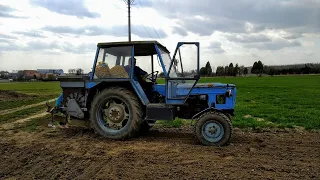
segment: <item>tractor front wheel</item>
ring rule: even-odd
[[[213,111],[205,113],[199,117],[195,126],[195,133],[198,139],[203,145],[212,146],[223,146],[229,143],[230,138],[231,140],[232,132],[232,124],[230,120],[227,116],[222,113]]]
[[[121,87],[114,87],[103,90],[101,93],[97,94],[92,103],[90,113],[90,118],[91,124],[93,128],[96,132],[104,137],[112,139],[125,139],[130,138],[134,136],[138,130],[142,119],[142,114],[139,100],[138,99],[135,94],[131,92],[131,91]]]

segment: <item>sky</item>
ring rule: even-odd
[[[247,66],[251,66],[256,61],[260,60],[266,65],[277,65],[301,63],[320,63],[320,0],[199,0],[195,1],[143,0],[135,0],[131,9],[132,40],[156,40],[166,46],[172,56],[175,50],[176,44],[180,41],[200,42],[200,65],[203,66],[209,61],[214,70],[219,66],[225,66],[231,63]],[[4,0],[0,0],[0,70],[41,69],[45,68],[62,69],[66,71],[71,68],[82,68],[87,72],[91,71],[97,43],[101,42],[128,41],[128,24],[126,4],[121,0]],[[183,60],[184,69],[194,69],[196,64],[196,49],[190,50],[186,48],[181,56]],[[148,62],[140,61],[136,63],[143,68],[149,68]],[[160,69],[159,64],[155,63],[155,69]]]

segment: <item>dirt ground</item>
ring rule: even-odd
[[[37,97],[36,95],[29,95],[8,90],[0,90],[0,103],[1,101],[14,100],[24,100],[31,99]]]
[[[21,179],[159,179],[283,179],[320,179],[320,132],[314,132],[287,130],[264,132],[258,132],[236,129],[230,145],[225,147],[211,147],[203,146],[197,142],[190,127],[178,128],[167,128],[155,127],[147,135],[125,141],[115,141],[104,139],[87,129],[80,127],[71,127],[67,129],[50,129],[42,126],[43,131],[37,132],[12,131],[4,130],[0,131],[0,179],[14,178]]]

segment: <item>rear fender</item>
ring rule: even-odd
[[[144,93],[145,92],[141,91],[141,85],[140,88],[136,85],[134,88],[133,85],[130,81],[122,81],[114,82],[102,81],[97,85],[88,89],[89,93],[88,94],[87,103],[87,107],[90,108],[91,103],[93,99],[97,92],[102,91],[107,88],[116,86],[121,87],[122,87],[126,88],[130,90],[135,94],[137,95],[137,96],[140,100],[143,105],[149,104],[148,99],[144,99],[145,97],[146,96],[141,97],[141,94],[138,94],[140,93]],[[138,93],[136,89],[137,88],[139,88],[140,92]]]

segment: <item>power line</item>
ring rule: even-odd
[[[154,27],[155,26],[152,26],[154,31],[156,34],[161,43],[162,43],[162,40],[158,33]],[[138,0],[138,4],[142,7],[140,8],[143,8],[143,6],[140,0]]]
[[[141,23],[141,24],[146,32],[147,32],[151,39],[152,38],[153,40],[153,37],[149,32],[143,23]],[[140,10],[138,6],[137,5],[138,10]]]
[[[153,39],[153,35],[152,37],[151,35],[146,28],[142,22],[142,25],[151,38]]]

